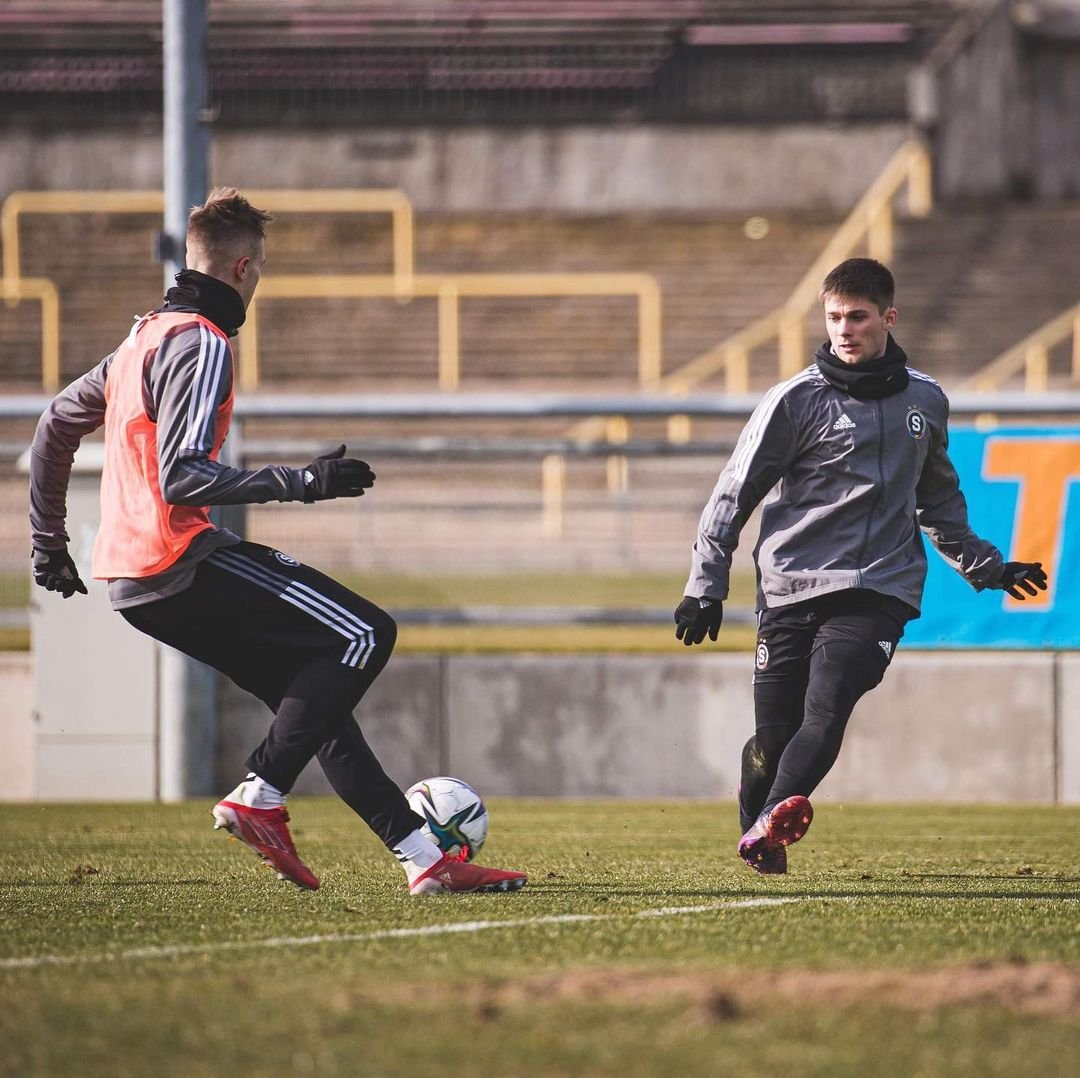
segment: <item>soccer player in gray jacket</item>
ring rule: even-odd
[[[948,455],[948,400],[935,380],[911,368],[890,332],[897,319],[890,269],[871,259],[853,257],[827,275],[820,294],[829,338],[806,370],[768,391],[747,423],[701,517],[685,594],[675,611],[676,636],[689,646],[718,636],[733,554],[748,516],[765,499],[756,550],[758,630],[754,678],[755,732],[743,749],[739,805],[742,835],[737,852],[753,869],[770,875],[787,871],[787,846],[803,837],[813,817],[809,797],[835,763],[848,719],[859,698],[881,682],[908,621],[919,615],[927,563],[919,529],[976,590],[1001,589],[1018,599],[1045,589],[1047,577],[1040,563],[1005,562],[999,549],[972,532],[956,472]]]

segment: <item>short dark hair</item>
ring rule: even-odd
[[[892,273],[882,262],[869,258],[851,258],[836,266],[824,279],[819,294],[819,300],[823,303],[828,296],[857,297],[871,299],[881,313],[893,306],[895,295],[895,281]]]
[[[189,213],[187,229],[188,242],[199,249],[212,263],[232,258],[235,252],[253,253],[261,240],[265,238],[265,225],[273,219],[270,213],[256,208],[234,187],[218,187],[212,191],[203,205],[193,207]]]

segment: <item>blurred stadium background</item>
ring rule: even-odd
[[[1071,390],[1080,369],[1076,265],[1080,227],[1080,9],[1066,0],[669,0],[412,0],[377,2],[210,0],[208,49],[211,179],[279,198],[257,315],[238,341],[240,378],[249,400],[318,395],[607,394],[752,395],[801,365],[822,335],[813,297],[823,272],[847,255],[869,253],[891,262],[899,281],[900,343],[948,390]],[[252,508],[247,533],[340,575],[383,573],[398,580],[492,576],[509,604],[538,601],[506,584],[530,573],[551,574],[550,602],[597,594],[603,604],[677,600],[697,517],[742,419],[458,419],[435,408],[429,418],[247,418],[242,429],[247,460],[306,459],[309,449],[346,439],[377,463],[379,494],[356,505]],[[162,273],[152,251],[161,224],[162,6],[157,0],[8,0],[0,11],[0,186],[5,301],[0,307],[0,491],[0,596],[10,643],[25,647],[28,598],[25,480],[16,467],[33,429],[32,402],[93,365],[114,346],[122,326],[160,301]],[[608,589],[590,593],[590,576],[607,578]],[[441,605],[418,589],[416,606]]]

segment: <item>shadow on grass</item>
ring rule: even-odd
[[[66,880],[22,880],[0,881],[0,890],[7,888],[66,888],[84,886],[91,888],[103,888],[163,886],[216,886],[223,884],[221,880],[200,879],[107,880],[98,878],[90,882]]]
[[[773,887],[670,889],[620,887],[601,883],[562,883],[533,881],[515,897],[515,901],[563,896],[597,901],[649,899],[669,904],[676,901],[692,900],[737,902],[765,898],[797,899],[802,901],[934,899],[977,902],[1015,900],[1080,900],[1080,889],[1058,890],[1034,890],[1025,885],[992,890],[932,890],[920,888],[882,890],[869,886],[865,889],[803,890],[791,886],[790,878]],[[156,887],[222,887],[227,881],[205,878],[161,879],[106,879],[96,876],[92,879],[0,880],[0,891],[30,888],[40,889],[82,887],[97,889]],[[974,876],[958,874],[918,874],[911,879],[1012,880],[1011,876]],[[1080,884],[1080,878],[1070,877],[1054,881],[1071,885]],[[482,900],[491,895],[476,895]]]
[[[1033,875],[1012,873],[1008,874],[991,874],[914,872],[909,874],[910,879],[947,879],[970,880],[1005,880],[1030,879],[1042,881],[1047,880],[1064,884],[1075,884],[1080,883],[1080,877],[1071,876]]]
[[[1080,891],[1033,891],[1027,889],[984,891],[905,889],[882,890],[871,888],[864,890],[809,891],[786,888],[748,890],[744,889],[644,890],[606,888],[598,884],[583,884],[568,886],[530,883],[521,895],[548,896],[566,894],[578,895],[587,894],[599,899],[619,899],[652,898],[668,901],[679,899],[729,900],[733,901],[764,898],[779,898],[804,900],[929,899],[962,900],[975,902],[1013,900],[1080,900]],[[1080,882],[1070,879],[1061,882],[1070,883]],[[1012,877],[976,877],[983,879]]]

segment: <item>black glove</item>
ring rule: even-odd
[[[703,641],[707,632],[712,641],[716,641],[723,617],[722,601],[704,598],[696,598],[687,596],[682,599],[675,610],[676,638],[682,640],[687,647]]]
[[[304,501],[308,503],[342,497],[355,497],[363,495],[364,490],[373,487],[375,475],[365,461],[345,457],[346,447],[343,443],[334,451],[317,458],[310,464],[301,470],[304,486]]]
[[[65,599],[70,597],[76,592],[88,594],[87,587],[79,576],[77,568],[65,547],[54,550],[33,549],[33,575],[35,583],[49,591],[61,593]]]
[[[1046,591],[1047,587],[1047,575],[1040,563],[1007,562],[1003,566],[1003,572],[1000,580],[989,586],[996,590],[1006,590],[1014,599],[1025,601],[1025,591],[1028,596],[1035,596],[1038,590]]]

